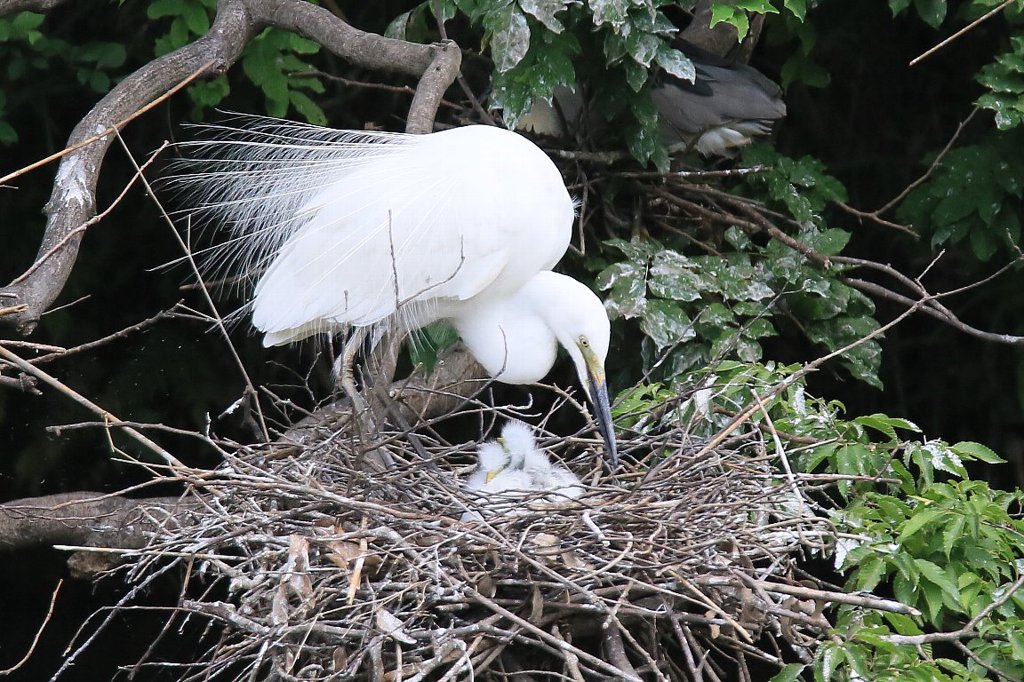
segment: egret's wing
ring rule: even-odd
[[[284,245],[257,286],[253,307],[254,325],[267,331],[289,329],[317,319],[329,324],[370,325],[406,308],[411,315],[432,317],[424,302],[471,298],[498,277],[508,259],[506,234],[487,222],[487,207],[480,206],[469,216],[464,209],[480,200],[465,190],[478,181],[465,175],[466,168],[453,167],[443,155],[438,158],[422,143],[404,153],[375,161],[335,180],[296,213],[307,220]],[[415,328],[431,319],[410,319],[405,326]]]
[[[195,144],[197,155],[213,162],[212,170],[179,176],[171,181],[183,187],[208,220],[227,225],[232,239],[213,253],[213,266],[259,279],[252,305],[254,325],[267,332],[266,344],[285,342],[342,324],[369,325],[398,313],[407,329],[440,317],[432,312],[449,301],[464,300],[499,282],[512,291],[539,270],[552,267],[567,247],[573,205],[551,161],[531,143],[511,132],[477,125],[418,137],[391,133],[353,133],[270,119],[245,119],[245,128],[214,130],[220,139]]]
[[[368,131],[342,131],[261,116],[235,115],[224,124],[191,126],[199,132],[199,139],[178,143],[185,157],[170,166],[174,173],[160,183],[177,194],[182,211],[194,226],[212,225],[228,233],[228,240],[200,253],[207,271],[220,276],[236,276],[252,282],[266,269],[279,250],[310,217],[299,210],[324,190],[326,178],[336,182],[348,174],[387,156],[399,153],[417,138],[399,133]]]

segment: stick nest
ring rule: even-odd
[[[809,648],[827,628],[818,599],[806,598],[796,560],[820,553],[833,541],[833,532],[796,477],[780,475],[777,458],[766,456],[761,433],[754,428],[713,448],[678,429],[619,442],[627,460],[613,476],[601,471],[598,440],[592,437],[559,438],[540,432],[541,445],[581,476],[587,491],[580,498],[553,504],[538,497],[515,504],[515,512],[464,523],[460,515],[481,506],[481,498],[462,487],[473,466],[478,441],[451,445],[435,433],[386,432],[359,440],[344,424],[308,430],[303,447],[238,447],[217,470],[195,477],[189,492],[195,511],[151,545],[131,570],[150,573],[159,558],[188,557],[193,572],[216,577],[227,590],[206,589],[202,597],[183,601],[184,608],[220,626],[221,636],[185,679],[420,680],[588,679],[717,680],[744,673],[766,680],[786,660],[809,659]]]

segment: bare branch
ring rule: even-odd
[[[95,215],[95,192],[104,157],[115,132],[147,105],[194,77],[225,72],[238,58],[246,44],[261,26],[269,25],[296,32],[315,41],[341,57],[366,68],[401,72],[419,78],[407,122],[407,132],[429,132],[443,95],[458,73],[462,53],[450,40],[436,46],[409,43],[359,31],[324,9],[301,0],[220,0],[211,31],[194,42],[149,63],[120,82],[78,123],[68,140],[45,211],[49,218],[35,263],[23,276],[0,291],[7,309],[2,321],[15,325],[22,334],[32,333],[40,316],[60,294],[76,260],[84,229]],[[0,14],[34,3],[13,1],[0,4]]]
[[[192,509],[193,505],[176,497],[133,499],[96,492],[72,492],[18,500],[0,504],[0,550],[8,551],[25,547],[59,544],[73,544],[94,547],[115,547],[125,549],[136,549],[145,546],[151,534],[161,531],[165,523],[173,523],[176,516]]]
[[[44,13],[64,3],[65,0],[0,0],[0,16],[22,11],[32,11]]]

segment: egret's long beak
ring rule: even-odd
[[[601,364],[593,354],[585,353],[584,357],[586,362],[588,387],[591,400],[593,404],[599,429],[603,438],[610,467],[613,471],[617,468],[618,456],[604,370]]]

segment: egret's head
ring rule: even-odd
[[[571,278],[553,273],[547,273],[559,280],[550,295],[557,300],[548,318],[548,322],[562,346],[566,348],[575,365],[580,382],[589,396],[606,448],[611,468],[617,467],[617,449],[615,441],[605,374],[605,361],[608,353],[610,340],[610,322],[602,301],[585,285]]]
[[[479,468],[486,473],[486,481],[489,482],[503,470],[508,464],[509,457],[504,448],[498,443],[494,441],[489,441],[482,444],[478,447]]]
[[[509,420],[502,428],[498,441],[512,459],[511,464],[514,468],[517,457],[521,461],[529,451],[535,450],[537,446],[533,431],[530,426],[521,421],[515,420]]]

